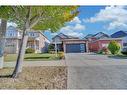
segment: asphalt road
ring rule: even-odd
[[[86,54],[66,54],[66,63],[68,66],[68,89],[127,89],[127,59],[114,58],[110,58],[110,57],[104,55]]]

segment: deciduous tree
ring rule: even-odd
[[[65,23],[73,19],[78,13],[77,8],[79,7],[75,6],[8,6],[10,7],[10,11],[13,13],[9,16],[9,20],[13,21],[14,22],[18,25],[18,28],[22,29],[23,34],[22,36],[21,45],[19,51],[17,60],[15,69],[12,76],[15,77],[22,71],[22,65],[24,57],[26,47],[27,43],[28,36],[27,34],[31,29],[38,30],[44,30],[42,31],[49,29],[53,32],[55,32],[59,30],[59,29],[65,25]],[[2,9],[2,6],[1,7]],[[4,11],[4,8],[3,9]]]

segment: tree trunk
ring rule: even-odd
[[[18,76],[22,71],[22,66],[24,58],[26,46],[27,44],[28,36],[26,31],[27,30],[23,31],[23,33],[22,37],[19,51],[17,59],[15,68],[13,73],[12,76],[14,78],[18,77]]]
[[[20,47],[17,60],[16,63],[16,65],[13,73],[12,76],[14,78],[18,77],[18,76],[22,71],[22,66],[24,59],[25,51],[27,44],[28,37],[27,32],[28,31],[30,30],[30,24],[29,26],[30,22],[31,9],[30,5],[28,8],[28,12],[26,16],[26,20],[24,24],[25,24],[23,31],[23,33]]]
[[[0,68],[3,68],[4,58],[4,54],[5,42],[6,38],[5,40],[6,31],[7,21],[5,20],[1,20],[0,33]]]

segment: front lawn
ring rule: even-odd
[[[59,58],[55,56],[57,55],[54,54],[45,53],[41,54],[25,54],[25,56],[24,60],[27,61],[47,61],[54,60],[58,60]],[[16,61],[17,57],[17,54],[9,54],[5,56],[4,59],[5,62],[9,62]]]
[[[123,53],[119,53],[115,55],[111,54],[107,54],[97,53],[96,54],[102,55],[106,55],[110,58],[121,59],[127,59],[127,55],[121,54]]]
[[[19,76],[19,77],[15,79],[11,78],[6,78],[5,75],[7,75],[12,74],[13,70],[13,68],[8,68],[0,69],[0,89],[67,89],[67,67],[60,66],[54,67],[56,66],[46,66],[42,67],[23,67],[23,71],[22,72]]]

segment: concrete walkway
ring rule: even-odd
[[[66,66],[65,61],[66,60],[59,60],[55,61],[24,61],[23,66],[27,67],[30,66],[28,67],[35,66],[33,67],[38,66]],[[4,67],[14,67],[16,62],[6,62],[4,65]]]
[[[68,66],[68,89],[127,89],[127,59],[114,58],[103,55],[89,54],[75,54],[71,53],[73,54],[66,54],[66,63]]]

